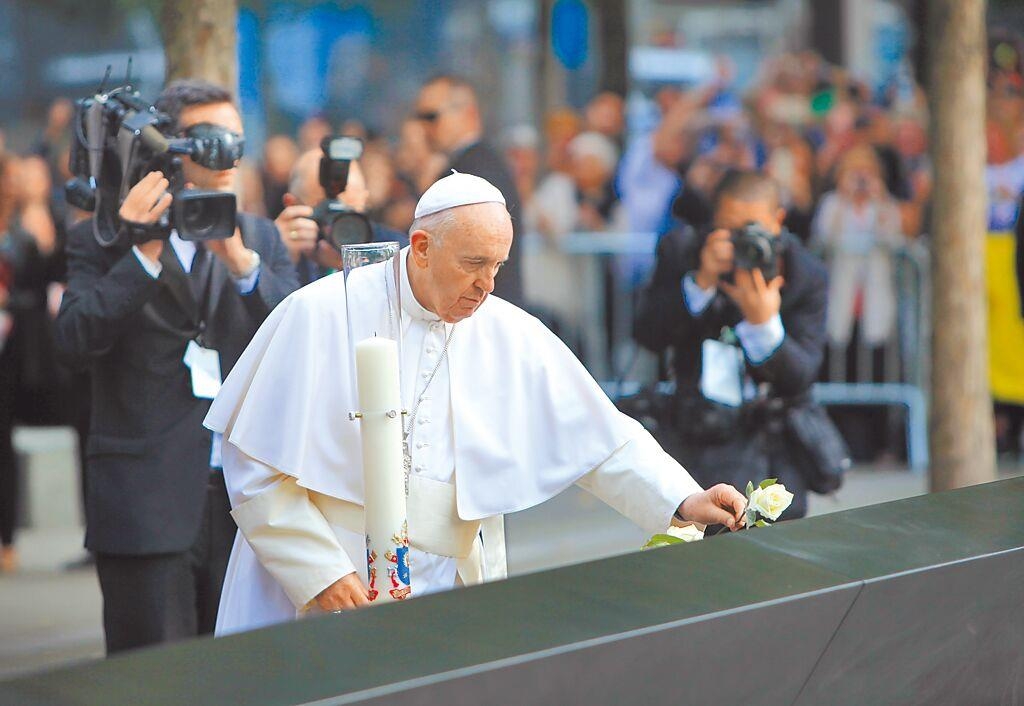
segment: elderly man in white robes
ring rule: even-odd
[[[402,398],[410,460],[407,506],[413,595],[506,577],[503,516],[549,500],[575,482],[651,533],[664,531],[670,524],[722,524],[737,530],[743,522],[744,496],[728,485],[703,490],[638,423],[620,413],[569,350],[535,318],[491,294],[496,273],[508,257],[514,231],[501,192],[480,177],[456,173],[438,181],[422,195],[400,264]],[[226,634],[320,612],[335,612],[368,604],[359,425],[348,420],[348,412],[358,408],[353,389],[344,277],[337,273],[292,294],[268,318],[228,377],[206,420],[207,427],[224,434],[223,459],[226,482],[238,530],[222,594],[217,633]],[[352,308],[362,330],[388,323],[384,283],[377,303]]]

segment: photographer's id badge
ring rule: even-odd
[[[203,399],[214,399],[219,392],[222,382],[219,354],[216,350],[207,349],[190,339],[182,362],[190,369],[191,376],[192,390],[195,397]]]
[[[708,339],[703,341],[702,352],[702,365],[700,387],[702,395],[709,400],[733,407],[739,407],[743,402],[742,390],[744,369],[745,371],[743,354],[740,348],[717,340]]]

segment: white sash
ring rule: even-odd
[[[409,479],[408,517],[410,546],[424,552],[457,559],[458,575],[464,585],[471,585],[507,577],[507,559],[504,534],[503,515],[470,521],[460,519],[457,509],[455,484],[429,479],[413,474]],[[364,506],[309,490],[309,497],[331,525],[339,526],[358,535],[364,532]]]

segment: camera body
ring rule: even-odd
[[[229,169],[241,155],[242,145],[238,139],[226,146],[223,140],[172,136],[173,119],[144,101],[129,84],[76,102],[70,165],[74,177],[65,186],[67,201],[80,209],[93,212],[94,235],[101,246],[112,247],[127,237],[129,246],[158,237],[167,237],[173,228],[185,240],[201,241],[229,238],[236,229],[236,200],[234,194],[186,188],[181,159],[186,155],[205,167]],[[159,223],[144,229],[120,229],[115,215],[121,203],[135,184],[150,171],[161,171],[169,181],[168,191],[174,196],[171,209]]]
[[[732,230],[730,236],[734,249],[734,268],[748,270],[760,269],[766,281],[774,279],[779,273],[779,261],[784,249],[782,239],[755,222],[750,222],[741,228]]]
[[[328,197],[314,208],[313,218],[319,226],[320,238],[325,240],[339,251],[342,245],[355,244],[370,242],[373,236],[372,226],[366,216],[337,200],[338,195],[346,191],[351,162],[359,158],[363,151],[363,144],[358,138],[329,136],[323,140],[321,145],[323,153],[319,168],[319,181]]]

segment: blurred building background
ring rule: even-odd
[[[337,122],[355,116],[376,132],[394,134],[421,81],[438,72],[465,74],[479,87],[491,126],[496,129],[539,120],[549,109],[566,105],[580,110],[599,89],[629,92],[631,121],[643,121],[651,107],[643,89],[658,80],[698,84],[712,77],[717,55],[728,56],[735,69],[737,89],[744,89],[755,79],[765,55],[811,48],[879,90],[920,72],[925,0],[736,0],[728,3],[699,0],[433,0],[426,2],[371,0],[362,2],[241,2],[238,23],[241,96],[250,143],[258,150],[269,132],[292,132],[305,117],[319,112]],[[131,57],[137,82],[146,96],[158,93],[165,71],[155,2],[144,0],[6,0],[0,6],[0,120],[13,146],[25,146],[32,140],[51,100],[60,96],[81,96],[95,89],[109,64],[117,77]],[[992,25],[1022,26],[1024,7],[1012,0],[992,0],[989,11]]]

